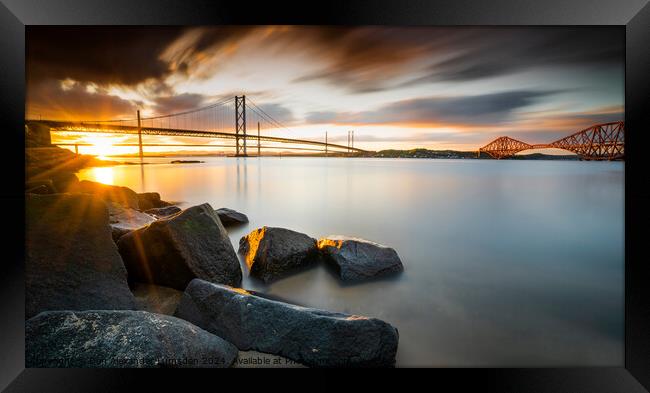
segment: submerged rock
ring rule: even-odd
[[[144,283],[133,283],[131,289],[136,301],[137,307],[139,310],[168,315],[173,315],[181,299],[183,292],[172,288]]]
[[[311,367],[381,367],[394,366],[398,342],[398,331],[389,324],[378,319],[301,307],[256,296],[242,289],[232,288],[195,279],[187,287],[175,315],[191,322],[233,343],[242,351],[252,350],[282,356]]]
[[[138,194],[134,191],[126,187],[109,185],[85,180],[82,180],[77,183],[73,183],[67,187],[67,192],[76,193],[87,193],[96,195],[106,201],[110,201],[118,203],[126,207],[134,209],[139,209],[138,198]]]
[[[141,311],[53,311],[40,313],[26,322],[25,332],[26,356],[25,367],[108,368],[181,367],[229,367],[237,357],[238,353],[236,347],[221,338],[178,318]]]
[[[153,208],[143,211],[146,213],[154,216],[158,218],[168,217],[177,213],[181,211],[180,207],[175,206],[171,206],[155,208]]]
[[[138,193],[137,196],[139,208],[142,211],[144,211],[155,208],[160,208],[170,206],[170,203],[161,200],[160,194],[156,192],[147,192],[145,193]]]
[[[249,222],[248,217],[244,214],[240,212],[227,208],[220,208],[215,211],[224,226],[231,226],[244,224]]]
[[[109,220],[114,241],[116,242],[124,235],[132,231],[148,225],[156,220],[156,218],[152,216],[134,209],[124,207],[117,203],[109,201],[108,200],[107,205],[109,213]]]
[[[51,310],[130,309],[135,309],[135,300],[127,285],[127,273],[111,235],[106,204],[96,196],[83,194],[65,194],[39,195],[29,194],[26,198],[26,252],[25,303],[26,318],[30,318],[42,311]]]
[[[317,256],[317,244],[315,239],[304,234],[283,228],[265,227],[254,230],[239,240],[239,253],[243,255],[251,274],[267,282],[282,276],[290,271],[313,262]]]
[[[210,281],[239,287],[242,277],[241,270],[238,259],[225,229],[208,203],[191,207],[171,217],[160,219],[143,228],[131,232],[121,237],[117,244],[131,281],[147,282],[183,290],[193,278],[200,278]]]
[[[318,241],[318,248],[325,256],[327,261],[333,264],[343,281],[360,281],[386,275],[397,273],[403,271],[403,265],[396,251],[389,247],[363,239],[336,235],[323,238]]]

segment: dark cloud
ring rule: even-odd
[[[174,42],[169,46],[163,56],[169,64],[171,68],[183,75],[195,77],[208,77],[211,75],[201,74],[197,73],[197,67],[206,61],[214,60],[214,58],[223,60],[223,56],[219,54],[220,50],[234,45],[235,46],[243,39],[253,32],[261,30],[263,27],[255,26],[216,26],[214,27],[203,27],[189,28]]]
[[[206,105],[207,96],[196,94],[185,93],[177,95],[160,97],[155,98],[154,110],[157,114],[162,115],[185,111],[199,108]]]
[[[27,93],[26,117],[31,118],[40,118],[54,120],[103,120],[135,117],[137,107],[143,103],[125,100],[100,90],[95,93],[88,92],[86,84],[78,83],[70,86],[66,89],[62,89],[60,82],[51,80],[30,84]]]
[[[296,82],[323,80],[357,93],[364,93],[382,90],[390,87],[390,78],[399,76],[405,66],[415,60],[451,49],[456,41],[467,33],[463,32],[457,35],[441,34],[435,29],[418,27],[404,27],[400,28],[384,27],[302,27],[293,32],[295,39],[303,44],[303,50],[317,51],[318,57],[326,66],[322,70],[295,78]]]
[[[178,27],[74,26],[27,26],[26,31],[26,63],[28,83],[36,83],[45,79],[64,79],[68,78],[79,81],[89,81],[99,84],[107,84],[111,83],[129,85],[136,84],[150,78],[161,78],[169,72],[169,64],[159,59],[163,50],[172,42],[181,35],[184,29]]]
[[[586,70],[601,66],[615,66],[622,67],[624,63],[624,30],[615,28],[518,28],[478,29],[461,42],[457,42],[456,53],[442,61],[435,61],[429,66],[425,75],[409,81],[405,85],[436,81],[465,81],[511,74],[535,68],[566,66],[579,66]]]
[[[558,92],[554,91],[510,91],[499,93],[472,96],[450,97],[431,97],[400,101],[389,104],[372,111],[339,113],[333,112],[312,112],[305,117],[309,123],[376,124],[392,123],[397,124],[463,124],[497,124],[507,121],[515,110],[534,104],[539,99]]]
[[[295,81],[300,82],[316,80],[324,80],[355,93],[364,93],[435,81],[464,81],[499,76],[518,72],[537,67],[576,65],[589,68],[605,65],[623,66],[624,62],[624,29],[602,27],[566,28],[562,27],[542,28],[403,28],[341,28],[320,28],[299,33],[304,43],[318,48],[319,56],[327,66],[318,72],[300,76]],[[417,72],[416,65],[423,62],[428,63],[422,75],[414,78],[409,76]],[[407,81],[399,81],[400,77],[408,77]]]

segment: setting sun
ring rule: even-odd
[[[91,135],[93,136],[88,136],[83,139],[83,143],[87,143],[93,145],[87,147],[88,151],[88,154],[96,155],[98,158],[102,159],[109,155],[113,155],[117,153],[116,149],[113,145],[111,137],[103,136],[99,136]]]

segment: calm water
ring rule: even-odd
[[[85,169],[79,178],[127,186],[137,191],[158,191],[165,200],[182,201],[182,207],[208,202],[215,208],[228,207],[247,213],[251,224],[229,231],[235,249],[241,236],[262,225],[290,228],[317,237],[332,234],[359,236],[394,247],[405,265],[405,272],[397,278],[345,287],[326,269],[320,266],[266,286],[245,277],[244,287],[269,293],[302,305],[381,318],[400,329],[398,366],[543,366],[590,365],[619,366],[623,364],[624,207],[624,167],[622,163],[535,161],[417,160],[317,158],[268,158],[203,158],[204,164],[163,164],[173,159],[149,159],[162,164]]]

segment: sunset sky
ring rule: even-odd
[[[27,27],[27,91],[26,114],[27,118],[91,120],[133,118],[138,108],[145,116],[171,113],[200,107],[231,96],[244,94],[290,129],[268,131],[273,135],[323,140],[327,130],[330,142],[346,143],[348,130],[355,130],[355,146],[368,149],[415,148],[473,150],[504,134],[531,143],[549,142],[597,123],[622,120],[624,103],[624,30],[616,28],[580,28],[352,27],[241,26],[233,27]],[[180,138],[158,136],[157,143],[178,143]],[[120,143],[134,141],[130,135],[113,139]],[[71,140],[89,141],[84,136],[66,137]]]

